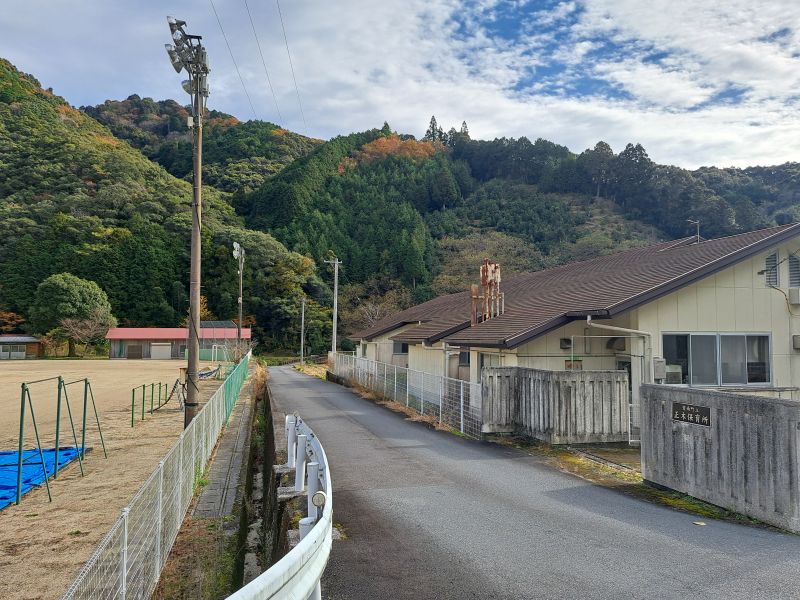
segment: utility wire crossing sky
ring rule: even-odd
[[[6,0],[0,15],[0,54],[78,107],[132,95],[189,102],[163,53],[167,13],[186,21],[189,31],[202,35],[212,63],[210,107],[247,119],[256,116],[320,139],[383,125],[385,119],[397,131],[422,135],[433,113],[446,130],[466,120],[473,137],[544,137],[579,152],[603,139],[619,153],[627,142],[641,142],[655,161],[692,168],[703,165],[742,166],[800,161],[800,4],[794,0],[575,0],[497,1],[409,0],[312,2],[308,0],[246,2],[242,0],[108,2],[100,0]]]

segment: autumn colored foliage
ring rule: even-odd
[[[361,150],[356,153],[356,158],[361,162],[369,162],[383,159],[389,156],[396,156],[405,157],[414,160],[423,160],[432,156],[437,152],[437,148],[430,142],[411,139],[402,140],[398,135],[392,134],[375,140],[362,146]]]

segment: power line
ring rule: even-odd
[[[296,79],[288,43],[288,38],[287,38],[281,11],[279,0],[276,0],[278,11],[285,43],[288,58],[298,101],[300,111],[304,126],[304,133],[308,135],[308,130],[302,106],[299,90]]]
[[[284,121],[277,102],[277,97],[273,88],[264,57],[258,36],[255,28],[254,23],[248,4],[247,0],[244,0],[244,4],[246,8],[258,49],[266,77],[267,82],[274,101],[276,110],[280,121]]]
[[[252,111],[255,119],[258,119],[256,112],[237,64],[220,19],[215,7],[213,0],[209,0],[228,50],[238,76]]]

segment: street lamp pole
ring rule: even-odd
[[[210,70],[206,51],[201,42],[201,36],[187,34],[184,28],[187,22],[167,17],[174,45],[170,44],[165,45],[173,67],[179,74],[183,69],[188,73],[189,79],[182,82],[182,87],[190,96],[192,103],[192,115],[190,123],[193,131],[193,171],[192,225],[190,254],[190,292],[189,296],[187,388],[185,406],[184,425],[186,429],[198,412],[198,394],[200,307],[201,250],[202,192],[202,119],[209,91],[207,77]]]
[[[243,310],[243,270],[245,258],[245,249],[237,242],[233,242],[233,254],[234,258],[238,259],[239,288],[238,303],[237,344],[236,361],[240,360],[242,353],[242,332]]]

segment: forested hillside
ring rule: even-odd
[[[19,73],[8,61],[0,60],[0,219],[0,310],[27,317],[37,285],[51,274],[66,272],[97,282],[108,295],[115,315],[123,325],[179,326],[186,314],[191,185],[173,176],[91,118],[42,88],[33,77]],[[308,317],[311,346],[325,347],[329,320],[330,292],[318,277],[312,260],[288,250],[267,233],[245,229],[242,219],[213,187],[204,189],[203,286],[211,313],[225,319],[236,314],[237,279],[235,262],[229,253],[235,239],[248,249],[244,304],[264,346],[293,347],[299,295],[304,291],[312,295]]]
[[[253,121],[243,123],[234,117],[211,109],[204,122],[204,182],[223,191],[249,190],[257,187],[297,158],[306,154],[322,142],[283,129],[272,123]],[[122,101],[107,100],[103,105],[81,107],[81,110],[108,127],[115,136],[125,140],[177,177],[189,180],[192,169],[192,145],[191,134],[187,121],[190,115],[188,108],[172,100],[157,101],[133,95]]]
[[[578,154],[551,141],[505,138],[488,141],[471,139],[466,122],[446,132],[432,119],[423,139],[393,131],[389,125],[336,138],[323,143],[261,121],[240,122],[230,115],[210,110],[205,129],[204,289],[211,312],[222,319],[234,316],[236,307],[235,265],[228,248],[235,238],[247,248],[244,303],[265,348],[296,349],[300,293],[309,294],[310,347],[323,350],[328,336],[331,271],[321,262],[335,255],[342,259],[340,312],[345,332],[431,296],[461,290],[476,280],[478,264],[486,256],[501,262],[505,274],[548,267],[648,242],[693,234],[689,219],[700,220],[702,236],[715,237],[799,219],[800,213],[800,164],[734,169],[704,168],[693,171],[654,163],[640,144],[630,143],[616,154],[604,141]],[[67,271],[97,282],[108,293],[114,312],[123,324],[167,325],[180,323],[186,312],[191,161],[191,144],[186,108],[171,100],[157,101],[136,96],[77,111],[5,62],[0,62],[0,165],[8,175],[0,181],[0,309],[26,316],[33,290],[47,275]]]

